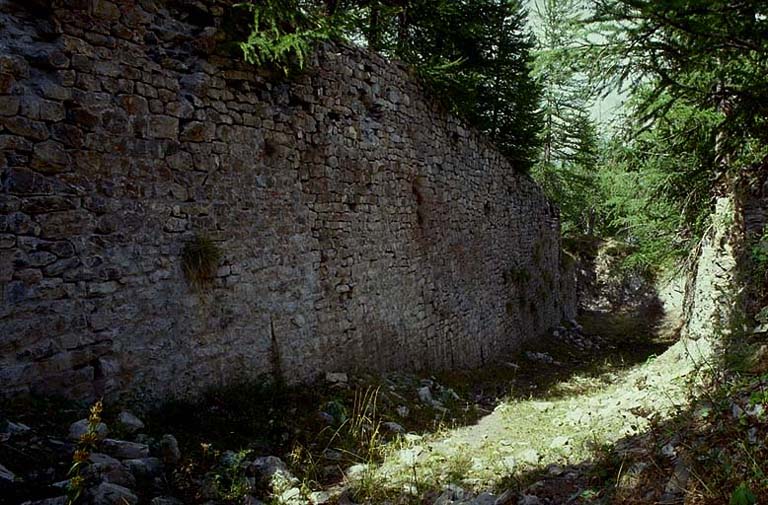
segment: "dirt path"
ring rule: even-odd
[[[691,383],[695,381],[699,370],[707,367],[712,350],[709,342],[678,341],[657,356],[652,354],[644,361],[625,368],[615,368],[597,377],[586,374],[574,374],[566,381],[555,385],[538,397],[510,399],[499,404],[492,412],[474,425],[423,436],[409,436],[402,446],[392,451],[381,465],[363,473],[367,485],[374,483],[383,490],[417,493],[437,486],[456,485],[464,489],[501,491],[515,485],[515,480],[529,472],[552,465],[568,465],[589,459],[596,449],[625,437],[645,432],[651,418],[664,419],[688,402]],[[634,343],[629,338],[618,353],[647,355],[652,346],[667,346],[678,324],[673,293],[663,294],[666,310],[653,326],[655,333]],[[615,316],[608,314],[592,314],[588,318],[593,329],[624,331]],[[632,324],[646,314],[631,314]],[[558,467],[549,466],[556,473]]]

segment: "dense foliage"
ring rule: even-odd
[[[766,155],[766,120],[768,112],[768,17],[768,2],[729,0],[595,0],[593,25],[602,35],[602,43],[591,44],[592,71],[601,75],[603,85],[627,85],[630,97],[628,113],[622,126],[625,136],[606,153],[608,182],[601,187],[610,193],[606,199],[609,223],[639,243],[645,263],[657,265],[688,252],[702,233],[714,192],[745,167]]]
[[[594,0],[597,27],[605,37],[605,42],[596,46],[598,50],[596,61],[602,62],[596,68],[613,83],[636,85],[649,81],[653,83],[653,90],[644,104],[650,117],[662,117],[677,100],[709,109],[716,109],[725,116],[724,127],[766,140],[765,119],[768,112],[768,90],[765,77],[768,73],[768,2],[762,0]],[[735,139],[728,148],[735,149],[739,142]]]
[[[544,149],[533,174],[561,207],[565,232],[615,236],[637,246],[629,262],[655,270],[687,255],[705,230],[713,195],[746,166],[766,156],[768,101],[768,2],[731,0],[538,0],[539,44],[536,61],[537,76],[543,81]],[[579,162],[580,145],[595,145],[589,138],[589,103],[594,94],[618,91],[627,98],[623,115],[601,133],[607,138],[599,142],[598,161]]]
[[[242,4],[237,9],[247,12],[250,30],[240,46],[247,61],[260,65],[271,64],[287,70],[294,66],[302,66],[317,42],[334,38],[345,38],[412,65],[426,84],[451,110],[491,137],[501,151],[520,169],[527,170],[538,149],[539,117],[538,113],[539,87],[530,75],[532,39],[526,28],[526,13],[520,0],[324,0],[269,0]]]
[[[542,117],[542,127],[540,131],[541,150],[539,159],[534,167],[533,174],[550,198],[559,204],[564,232],[568,234],[589,234],[594,231],[598,202],[594,200],[598,165],[599,145],[597,127],[590,113],[595,94],[579,64],[582,48],[577,42],[584,36],[583,11],[580,0],[542,0],[536,4],[535,22],[538,26],[538,43],[536,48],[534,76],[543,88],[540,106]]]

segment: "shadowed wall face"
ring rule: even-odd
[[[130,393],[143,401],[197,393],[207,386],[268,375],[294,382],[309,380],[321,371],[357,368],[438,368],[479,365],[539,334],[574,311],[568,283],[560,273],[558,216],[531,179],[515,171],[489,144],[426,98],[405,70],[359,49],[331,45],[320,51],[308,70],[287,84],[267,79],[253,68],[212,55],[221,10],[213,1],[193,13],[169,10],[164,2],[81,1],[43,12],[0,0],[0,133],[2,180],[0,227],[0,382],[6,395],[41,389],[80,398]],[[203,289],[191,288],[182,271],[182,249],[196,234],[210,238],[222,253],[214,280]]]

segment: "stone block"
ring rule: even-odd
[[[17,96],[7,95],[5,96],[0,96],[0,115],[5,116],[12,116],[18,113],[20,106],[20,98]]]
[[[175,139],[178,137],[179,127],[179,121],[176,117],[161,115],[152,115],[149,121],[148,135],[153,138],[164,139]]]

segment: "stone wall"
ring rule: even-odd
[[[195,393],[207,386],[269,374],[293,382],[309,380],[322,371],[358,368],[438,368],[480,365],[573,314],[572,294],[562,303],[558,214],[528,176],[517,173],[488,142],[426,98],[405,69],[357,48],[326,46],[304,72],[289,83],[216,54],[220,10],[209,2],[188,2],[185,8],[153,0],[74,0],[59,2],[0,2],[0,133],[2,184],[0,207],[0,382],[4,395],[47,390],[81,398],[129,393],[143,401]],[[183,247],[196,233],[213,239],[223,254],[214,284],[202,290],[189,287],[180,260]]]

